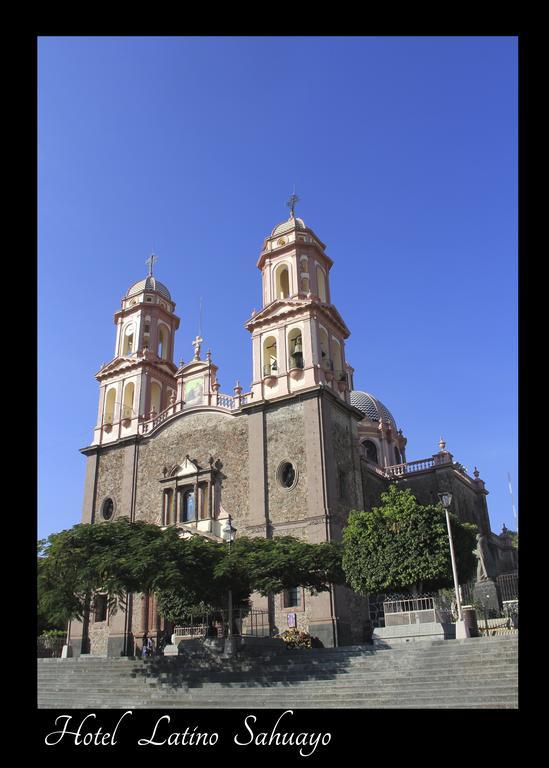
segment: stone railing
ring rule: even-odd
[[[242,394],[233,396],[217,392],[211,395],[210,407],[233,411],[238,409],[249,402],[253,396],[252,392]],[[144,434],[150,432],[169,418],[185,408],[185,403],[180,401],[170,405],[164,410],[141,422],[139,426],[139,433]],[[208,403],[199,403],[202,405],[208,405]]]
[[[366,459],[368,468],[377,474],[387,478],[397,478],[419,472],[431,470],[439,466],[444,465],[453,466],[465,479],[471,483],[475,482],[464,470],[459,464],[455,464],[452,460],[451,454],[445,453],[440,453],[428,458],[394,465],[387,466],[383,467]],[[362,457],[366,458],[364,449],[360,451]]]
[[[385,472],[388,477],[397,477],[420,471],[428,470],[435,466],[436,462],[433,458],[431,458],[385,467]]]

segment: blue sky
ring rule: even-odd
[[[247,390],[251,381],[251,343],[243,324],[260,304],[261,276],[255,265],[264,236],[289,213],[285,205],[294,185],[300,198],[296,211],[326,244],[334,265],[331,272],[332,299],[351,330],[346,356],[355,369],[355,387],[372,393],[387,405],[408,438],[408,460],[425,458],[437,451],[440,434],[446,438],[448,450],[472,472],[476,464],[487,485],[492,528],[514,527],[506,472],[510,472],[517,498],[517,39],[512,37],[192,37],[41,37],[38,44],[38,209],[39,536],[44,536],[80,522],[85,462],[78,449],[90,443],[98,405],[97,369],[114,356],[114,314],[127,287],[147,273],[146,260],[153,247],[159,258],[154,274],[170,288],[180,320],[175,359],[189,359],[199,322],[199,301],[202,296],[204,346],[212,349],[223,391],[231,393],[237,377]]]

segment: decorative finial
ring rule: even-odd
[[[439,447],[441,452],[445,451],[446,443],[441,435],[439,442]]]
[[[295,193],[295,187],[294,185],[294,190],[287,203],[287,205],[290,209],[291,213],[291,218],[295,218],[295,205],[299,200],[300,199]]]
[[[478,468],[475,466],[473,474],[474,474],[475,479],[477,479],[478,481],[480,474]]]
[[[179,362],[179,367],[183,367],[184,365],[184,361],[182,357]]]
[[[156,262],[157,262],[158,258],[153,252],[146,261],[145,263],[149,266],[149,276],[153,276],[153,267]]]
[[[200,360],[200,350],[201,344],[203,341],[202,337],[200,335],[196,335],[198,336],[193,340],[192,344],[195,348],[195,352],[194,359],[196,360]]]
[[[208,362],[211,362],[212,352],[211,354],[211,349],[208,349],[207,352],[206,357]]]

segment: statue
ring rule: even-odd
[[[476,582],[485,581],[490,579],[489,570],[492,571],[492,556],[489,547],[486,535],[478,533],[476,537],[477,543],[475,554],[478,559]]]

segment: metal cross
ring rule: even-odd
[[[192,344],[195,348],[195,359],[198,360],[200,359],[200,346],[203,341],[203,340],[198,334],[197,337],[193,340]]]
[[[294,192],[289,199],[286,206],[290,207],[291,213],[291,217],[295,219],[295,204],[299,201],[299,197],[295,194],[295,190]]]
[[[158,258],[155,254],[151,254],[145,263],[149,265],[149,276],[152,276],[153,265],[157,262]]]

